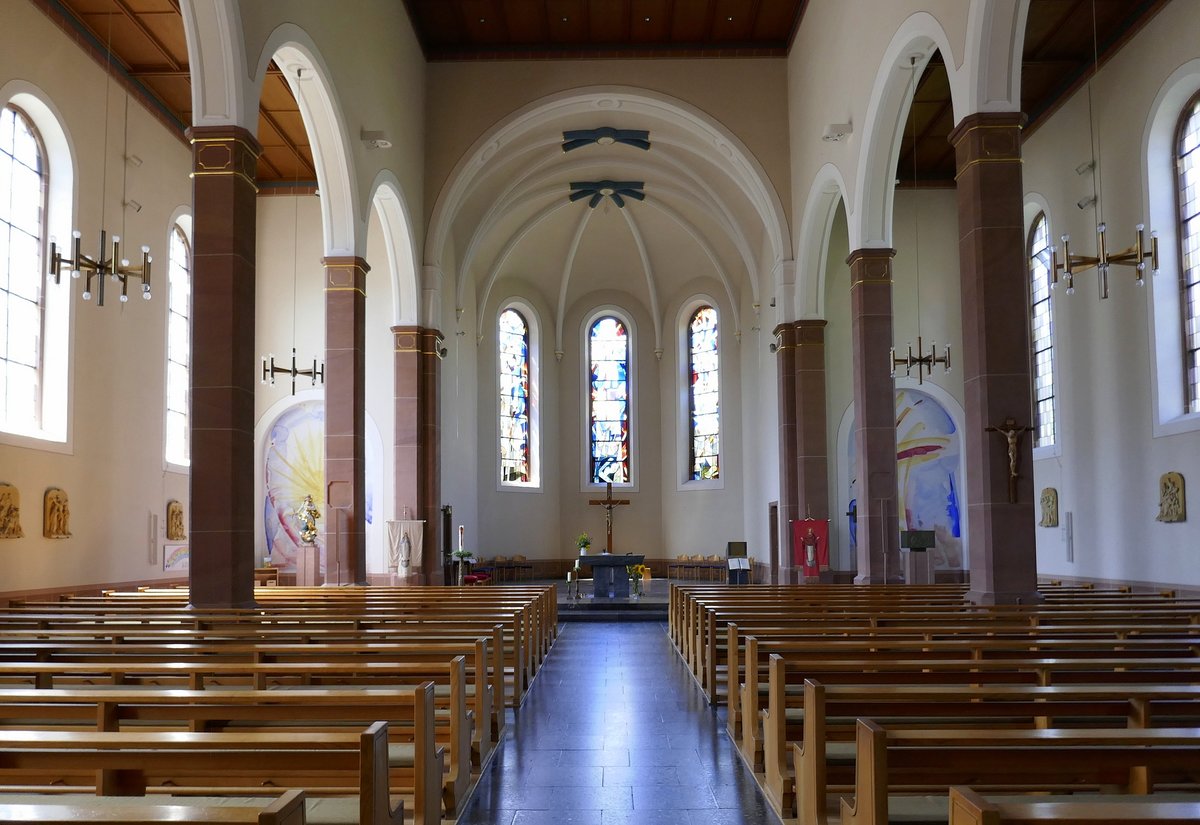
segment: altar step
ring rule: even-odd
[[[665,601],[648,599],[634,600],[603,600],[581,599],[577,601],[560,602],[558,616],[561,622],[667,622],[667,605]]]

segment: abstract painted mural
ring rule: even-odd
[[[913,389],[898,389],[896,396],[897,475],[899,521],[901,530],[934,530],[937,546],[931,551],[936,570],[963,570],[964,559],[961,514],[960,471],[962,447],[961,434],[954,420],[939,401],[927,393]],[[849,512],[857,513],[857,479],[855,475],[855,444],[853,436],[848,440]],[[850,549],[853,560],[857,542],[855,519],[846,514]]]

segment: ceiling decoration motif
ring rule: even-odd
[[[568,152],[593,144],[603,146],[621,144],[644,150],[650,150],[649,130],[617,129],[609,127],[602,127],[597,129],[563,131],[562,152]]]
[[[609,180],[590,182],[571,182],[569,185],[571,192],[568,199],[572,202],[576,202],[585,198],[591,198],[588,202],[589,208],[596,208],[607,196],[619,208],[625,208],[625,196],[640,201],[645,199],[644,187],[646,183],[639,181],[627,181],[617,182]]]

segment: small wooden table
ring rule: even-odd
[[[579,562],[593,567],[593,594],[595,599],[616,598],[628,598],[630,594],[630,585],[627,567],[643,563],[646,556],[633,554],[619,555],[604,554],[599,556],[585,555],[579,557]]]

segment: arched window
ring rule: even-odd
[[[625,484],[631,482],[630,461],[629,338],[626,323],[611,315],[604,315],[595,320],[590,327],[588,339],[588,355],[590,366],[590,397],[589,412],[590,434],[590,482],[594,484]]]
[[[1177,153],[1180,255],[1181,271],[1181,299],[1186,400],[1185,412],[1193,413],[1200,412],[1200,93],[1192,98],[1184,109],[1180,122]]]
[[[1027,246],[1031,303],[1031,333],[1034,407],[1036,419],[1035,424],[1034,447],[1047,447],[1056,444],[1054,359],[1053,354],[1053,324],[1051,308],[1050,266],[1051,256],[1048,222],[1045,213],[1039,213],[1033,222]]]
[[[21,110],[7,105],[0,113],[0,425],[4,430],[21,433],[36,432],[41,428],[44,321],[43,287],[46,269],[43,258],[47,184],[47,173],[41,140],[30,119]]]
[[[498,324],[498,349],[500,400],[499,411],[499,440],[501,484],[528,484],[533,481],[531,438],[531,371],[530,328],[523,315],[515,309],[509,308],[500,313]]]
[[[190,347],[191,265],[191,251],[186,235],[177,223],[172,229],[169,247],[168,280],[169,284],[167,332],[168,336],[167,352],[165,454],[168,463],[184,466],[190,465],[189,422]]]
[[[719,367],[718,314],[713,306],[700,306],[691,316],[688,326],[689,380],[690,474],[691,480],[712,480],[720,477]]]

